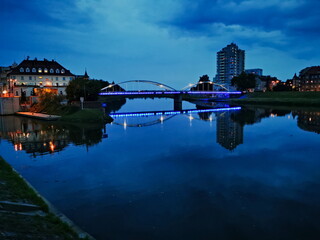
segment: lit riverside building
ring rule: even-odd
[[[231,86],[231,82],[232,78],[239,75],[244,71],[245,67],[245,51],[240,49],[239,49],[237,45],[233,43],[231,43],[221,50],[222,51],[217,52],[217,72],[216,81],[220,84],[224,84],[227,86]]]

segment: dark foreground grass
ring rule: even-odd
[[[97,109],[82,109],[84,110],[79,110],[69,114],[62,115],[61,120],[60,118],[61,121],[72,122],[82,122],[95,123],[112,122],[113,119],[109,116],[105,115],[101,110]]]
[[[229,100],[234,103],[245,104],[267,105],[288,106],[301,106],[320,107],[320,92],[263,92],[257,92],[253,93],[248,93],[245,98]]]
[[[41,197],[39,197],[33,189],[29,187],[27,183],[13,170],[11,166],[0,157],[0,201],[6,201],[18,203],[25,203],[39,206],[40,215],[27,213],[23,211],[19,211],[19,208],[13,211],[6,209],[0,202],[0,239],[27,239],[55,239],[59,240],[66,239],[80,239],[76,233],[65,223],[61,221],[58,217],[49,212],[48,207]]]

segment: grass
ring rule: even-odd
[[[38,205],[44,212],[48,212],[48,207],[45,203],[26,183],[12,168],[8,163],[6,163],[0,156],[0,182],[4,184],[0,184],[0,200],[4,200],[8,199],[14,202],[21,202],[33,204]]]
[[[233,103],[246,104],[266,105],[289,106],[301,106],[320,107],[320,92],[255,92],[253,93],[248,93],[245,98],[235,99],[229,100]]]
[[[49,209],[47,205],[39,195],[31,188],[28,185],[12,168],[0,155],[0,201],[5,201],[31,204],[39,206],[40,208],[45,214],[44,216],[36,215],[30,215],[22,214],[16,211],[1,211],[1,205],[0,208],[0,239],[55,239],[59,240],[66,239],[80,239],[77,234],[67,224],[63,222],[56,216],[49,212]]]
[[[100,122],[98,123],[107,122],[112,122],[113,119],[109,116],[106,116],[101,110],[97,109],[82,109],[84,110],[79,110],[70,114],[71,113],[62,115],[61,121],[72,122],[82,122],[95,123]]]

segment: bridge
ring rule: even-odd
[[[203,100],[212,101],[220,99],[224,99],[237,96],[239,96],[243,93],[239,91],[229,91],[225,86],[212,82],[198,82],[194,84],[189,84],[185,87],[180,90],[177,90],[165,84],[153,81],[147,80],[131,80],[114,84],[110,84],[109,86],[102,88],[99,94],[101,96],[114,96],[130,98],[155,97],[160,98],[174,98],[174,110],[181,110],[182,106],[182,100]],[[120,87],[122,85],[126,85],[129,83],[139,83],[148,84],[156,86],[162,90],[141,90],[127,91]]]

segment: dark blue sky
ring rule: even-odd
[[[0,58],[0,66],[8,65],[15,61],[19,63],[27,56],[50,59],[54,58],[75,74],[82,74],[86,67],[90,76],[116,82],[132,79],[148,79],[163,82],[178,88],[198,80],[199,75],[207,74],[212,78],[216,72],[216,52],[229,43],[234,42],[242,49],[246,50],[246,68],[263,68],[265,74],[273,75],[285,80],[306,66],[320,65],[320,0],[314,0],[185,0],[76,0],[0,0],[1,53]]]

